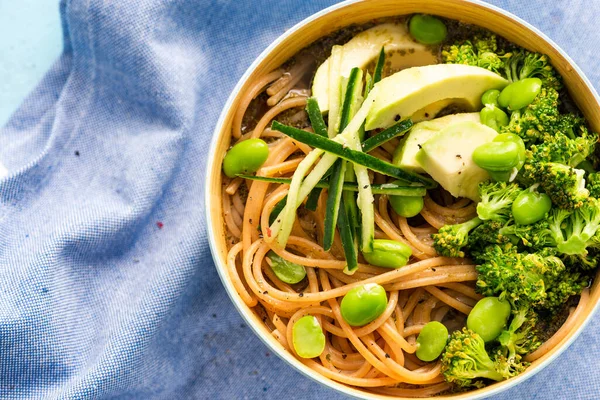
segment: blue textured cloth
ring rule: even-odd
[[[203,196],[207,147],[219,113],[235,83],[258,54],[287,28],[335,1],[263,0],[72,0],[61,3],[65,52],[0,133],[0,160],[11,174],[0,181],[0,398],[239,399],[338,398],[342,396],[303,377],[274,356],[252,333],[232,306],[216,274],[207,243]],[[598,1],[494,0],[493,4],[506,8],[541,28],[571,54],[596,85],[600,79],[597,24],[600,8]],[[532,398],[598,398],[600,390],[600,316],[596,317],[576,343],[548,369],[497,399]]]

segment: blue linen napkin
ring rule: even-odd
[[[0,398],[100,399],[282,399],[343,398],[338,394],[304,378],[276,357],[253,335],[234,309],[220,283],[208,249],[203,196],[208,143],[222,106],[246,68],[270,42],[298,21],[336,1],[261,0],[259,7],[256,1],[206,0],[67,0],[60,3],[64,34],[64,53],[0,133],[0,161],[10,173],[0,181]],[[595,22],[600,12],[600,3],[580,0],[558,3],[551,0],[496,0],[491,2],[517,14],[541,28],[571,54],[596,85],[599,81],[597,43],[600,39]],[[598,331],[600,319],[597,315],[574,345],[546,370],[496,399],[533,398],[597,398],[600,387]]]

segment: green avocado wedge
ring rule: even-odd
[[[429,111],[434,113],[439,111],[450,103],[457,103],[473,111],[478,111],[481,107],[481,95],[489,89],[502,89],[507,86],[509,82],[500,76],[483,68],[459,64],[437,64],[427,66],[408,68],[385,78],[375,85],[379,90],[366,119],[365,130],[372,130],[378,128],[386,128],[403,119],[412,118],[414,122],[418,122],[413,115],[420,115],[419,111],[434,104],[439,104],[439,109]]]
[[[416,160],[416,156],[422,145],[441,131],[447,127],[457,123],[468,121],[480,123],[480,114],[476,112],[474,113],[469,113],[453,114],[427,121],[424,121],[414,125],[410,131],[403,139],[395,150],[392,163],[407,170],[419,173],[425,172],[421,166]]]
[[[454,197],[465,197],[475,201],[479,201],[478,184],[490,178],[488,172],[479,167],[472,159],[472,155],[475,149],[481,145],[492,141],[497,134],[495,130],[480,123],[466,121],[454,124],[444,129],[423,144],[417,154],[416,159],[427,173]]]

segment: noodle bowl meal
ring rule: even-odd
[[[228,249],[226,270],[241,300],[256,313],[281,346],[306,366],[329,379],[372,393],[404,397],[423,397],[467,391],[515,377],[563,341],[587,306],[600,254],[600,184],[598,138],[577,107],[548,56],[522,48],[483,28],[434,16],[417,14],[403,17],[385,18],[345,28],[311,44],[278,68],[264,75],[242,94],[231,127],[231,144],[222,161],[222,211]]]

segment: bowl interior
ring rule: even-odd
[[[278,67],[303,48],[316,40],[350,24],[359,24],[378,18],[419,13],[433,14],[484,27],[527,49],[547,54],[556,68],[563,77],[566,85],[573,98],[588,120],[593,130],[600,132],[600,107],[598,96],[587,80],[566,54],[536,29],[512,15],[497,8],[476,1],[458,0],[356,0],[342,3],[316,14],[292,28],[275,42],[257,59],[237,85],[222,113],[214,134],[208,167],[206,191],[210,243],[216,265],[225,287],[236,307],[262,340],[278,355],[306,375],[326,385],[352,396],[364,398],[388,399],[392,397],[364,392],[330,380],[303,365],[290,354],[273,338],[257,315],[242,302],[229,279],[226,265],[227,245],[222,210],[222,195],[221,162],[230,143],[231,123],[242,93],[258,78]],[[516,378],[463,394],[441,396],[437,398],[470,399],[485,397],[506,389],[534,374],[546,365],[572,342],[596,307],[600,294],[597,278],[591,290],[588,306],[570,333],[551,351],[533,363],[527,371]]]

